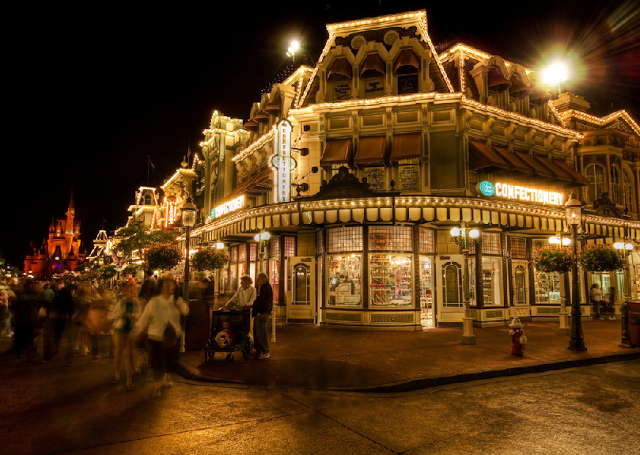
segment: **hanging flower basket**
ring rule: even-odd
[[[548,273],[550,272],[565,273],[571,270],[572,264],[572,253],[567,247],[561,247],[550,246],[548,247],[540,248],[535,251],[532,258],[532,262],[536,270]]]
[[[586,245],[578,255],[578,260],[581,267],[585,270],[591,272],[604,272],[622,269],[624,265],[624,261],[615,249],[611,245],[605,244],[603,245]]]
[[[150,270],[161,270],[165,271],[173,268],[179,264],[182,259],[182,253],[175,244],[161,244],[150,247],[146,254],[147,263]]]
[[[191,258],[191,261],[194,269],[200,271],[210,271],[224,267],[228,260],[226,252],[222,250],[215,250],[211,248],[206,248],[196,252]]]

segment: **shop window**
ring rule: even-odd
[[[280,246],[279,237],[272,237],[269,242],[269,257],[275,259],[279,259],[280,257]]]
[[[486,232],[481,232],[482,248],[482,254],[496,255],[500,255],[502,254],[500,242],[500,233]],[[470,254],[475,254],[475,243],[471,243],[470,248]]]
[[[239,245],[238,250],[238,262],[242,263],[246,263],[247,258],[246,257],[247,250],[246,249],[247,244],[242,244],[244,245]]]
[[[434,230],[425,228],[419,228],[419,243],[420,253],[423,254],[435,253],[435,241]]]
[[[408,226],[370,226],[369,233],[369,251],[412,251],[412,228]]]
[[[337,306],[341,306],[356,307],[361,305],[362,285],[361,281],[362,259],[361,254],[341,254],[327,256],[327,273],[328,281],[327,285],[328,305]]]
[[[537,271],[535,275],[535,299],[537,304],[548,304],[552,303],[557,304],[561,303],[560,284],[560,274],[556,272],[543,272]]]
[[[432,189],[453,189],[461,187],[461,169],[460,156],[458,142],[455,131],[448,131],[444,132],[430,132],[429,156],[430,184]]]
[[[635,204],[635,200],[633,188],[633,181],[626,169],[623,173],[623,183],[624,203],[625,207],[631,212],[636,212]]]
[[[238,268],[236,263],[232,263],[229,268],[230,272],[230,290],[234,292],[237,291],[238,287]]]
[[[284,247],[285,249],[285,257],[295,257],[296,255],[296,238],[291,236],[286,236],[284,237],[285,243]]]
[[[257,257],[257,244],[253,243],[249,245],[249,248],[250,262],[255,262]]]
[[[420,304],[421,314],[421,325],[424,327],[434,327],[433,289],[433,261],[431,257],[425,256],[420,256],[419,261]]]
[[[377,307],[406,307],[412,305],[412,256],[391,254],[370,254],[370,305],[372,308]]]
[[[443,265],[442,269],[443,295],[443,307],[463,307],[462,271],[460,264],[454,262],[450,262]]]
[[[237,263],[238,261],[238,247],[236,246],[234,247],[232,247],[231,250],[230,263]]]
[[[338,253],[348,251],[363,251],[363,238],[362,227],[343,227],[339,228],[327,229],[327,253]]]
[[[279,268],[280,260],[270,260],[269,271],[269,281],[272,287],[273,295],[273,301],[275,305],[279,300]]]
[[[620,172],[618,167],[614,165],[615,166],[611,166],[611,199],[615,204],[622,204],[622,197],[620,183]]]
[[[501,296],[501,289],[500,284],[502,275],[501,272],[502,269],[501,258],[482,257],[482,281],[479,292],[482,292],[484,306],[502,306],[503,302]],[[476,263],[475,258],[469,258],[469,271],[470,305],[477,305],[477,296],[478,288],[476,285]]]
[[[526,239],[522,238],[510,238],[510,243],[511,259],[527,259],[526,252]]]
[[[594,201],[600,197],[602,193],[606,191],[605,187],[604,168],[597,164],[591,164],[585,169],[586,176],[590,183],[588,191],[588,197],[590,202]]]

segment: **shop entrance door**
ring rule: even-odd
[[[315,258],[311,257],[292,257],[287,259],[286,314],[287,322],[307,322],[314,323],[316,315],[316,287]]]
[[[464,315],[464,305],[463,280],[467,278],[467,271],[463,270],[463,255],[452,255],[450,256],[441,256],[439,259],[438,288],[440,292],[438,294],[438,324],[456,322],[461,322]]]
[[[523,306],[528,304],[528,278],[527,273],[528,267],[526,261],[513,261],[512,270],[513,268],[513,304],[516,306]]]

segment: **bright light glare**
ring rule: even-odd
[[[571,245],[572,241],[571,238],[566,237],[562,239],[562,244],[565,246],[567,246]]]
[[[557,237],[554,236],[549,238],[549,243],[552,244],[558,244],[560,243],[560,239]]]
[[[553,85],[563,82],[567,81],[569,75],[569,71],[567,65],[562,62],[555,62],[548,67],[543,70],[543,81],[548,84]]]
[[[471,229],[469,233],[470,238],[471,238],[475,239],[479,237],[480,233],[481,232],[477,229]]]
[[[455,227],[451,229],[450,233],[452,237],[459,237],[460,235],[460,229],[456,227]]]

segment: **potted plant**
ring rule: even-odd
[[[550,246],[537,249],[534,253],[532,259],[533,264],[536,269],[537,270],[548,273],[550,272],[565,273],[570,271],[572,266],[572,254],[569,248],[563,247]]]
[[[622,257],[618,253],[611,245],[605,244],[601,245],[586,245],[581,251],[578,256],[578,262],[583,269],[590,272],[601,272],[614,271],[623,268],[624,264]]]
[[[182,259],[182,253],[176,244],[159,244],[151,247],[149,249],[146,253],[146,258],[149,270],[161,270],[166,271],[172,269],[178,265]]]
[[[228,260],[227,254],[224,250],[220,250],[209,248],[205,248],[196,252],[191,258],[191,262],[194,269],[200,271],[212,271],[224,267]]]

